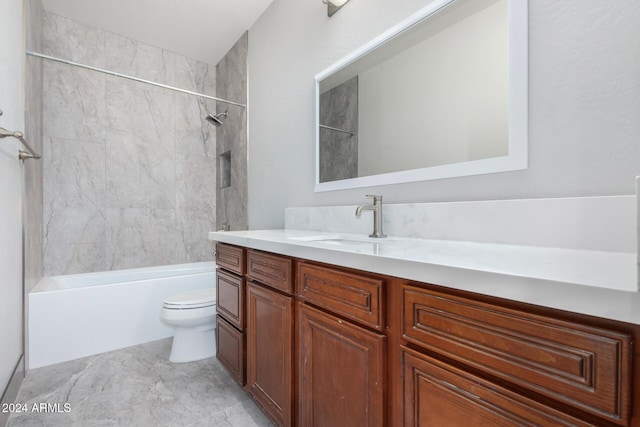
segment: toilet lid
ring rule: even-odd
[[[166,308],[201,308],[216,305],[216,288],[209,288],[207,289],[198,290],[179,294],[166,298],[163,305]]]

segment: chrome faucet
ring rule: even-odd
[[[363,210],[369,210],[373,211],[373,222],[374,220],[373,232],[368,236],[374,238],[382,238],[386,237],[382,230],[382,195],[367,195],[364,197],[373,199],[373,205],[362,205],[358,206],[355,213],[358,218],[360,217]]]

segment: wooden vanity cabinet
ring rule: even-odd
[[[294,300],[292,295],[285,292],[293,288],[293,262],[289,258],[248,250],[247,293],[247,381],[245,389],[272,420],[279,426],[293,426],[293,364],[294,342],[293,336],[294,320]]]
[[[318,427],[383,426],[385,422],[386,408],[386,336],[381,332],[384,328],[384,284],[381,280],[328,267],[300,262],[297,268],[297,298],[298,384],[298,426]]]
[[[241,386],[245,385],[246,370],[245,347],[245,308],[244,304],[245,286],[245,252],[244,248],[225,244],[217,243],[215,253],[216,263],[218,267],[216,275],[216,309],[217,315],[216,356],[231,375]]]
[[[412,426],[434,427],[462,426],[565,426],[640,427],[640,349],[633,343],[640,338],[640,326],[580,315],[426,284],[253,250],[218,244],[219,269],[218,358],[237,379],[246,372],[246,390],[277,426]]]

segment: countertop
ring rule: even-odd
[[[637,254],[457,241],[432,240],[392,237],[374,239],[359,235],[287,229],[283,230],[257,230],[209,233],[210,240],[351,268],[417,281],[441,285],[447,287],[531,304],[640,325],[640,294],[637,290]]]

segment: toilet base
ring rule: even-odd
[[[173,341],[169,361],[176,363],[181,363],[202,360],[215,356],[216,352],[216,329],[211,327],[191,328],[182,328],[176,327],[174,333]]]

